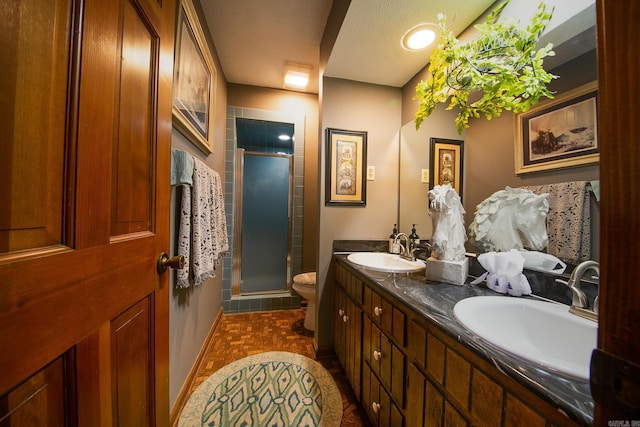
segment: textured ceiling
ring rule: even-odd
[[[287,61],[312,66],[312,78],[307,92],[318,93],[319,47],[333,0],[272,0],[266,1],[244,0],[202,0],[201,3],[227,82],[282,89],[283,69]],[[461,32],[496,0],[352,0],[325,72],[326,76],[400,87],[427,64],[429,53],[424,51],[418,53],[405,51],[401,45],[401,37],[410,27],[423,22],[437,22],[437,14],[441,12],[451,18],[454,32]]]
[[[438,14],[443,13],[452,32],[457,35],[470,25],[492,5],[495,0],[387,0],[383,1],[359,0],[352,0],[325,71],[325,76],[397,87],[403,86],[428,63],[431,49],[419,51],[408,51],[402,47],[401,40],[406,31],[421,23],[437,23]]]
[[[282,88],[284,66],[288,62],[311,65],[312,77],[307,92],[318,93],[319,47],[333,0],[200,0],[227,82],[271,88]],[[403,86],[428,63],[430,51],[408,52],[401,45],[401,38],[408,29],[422,22],[437,22],[437,13],[444,13],[452,32],[458,35],[500,0],[352,0],[327,65],[324,76],[397,87]],[[549,59],[548,64],[562,60],[567,60],[587,49],[595,48],[594,37],[595,15],[594,0],[554,0],[555,6],[554,15],[543,38],[545,43],[550,40],[562,51],[561,43],[565,44],[563,54]],[[539,2],[519,0],[511,2],[503,12],[503,17],[532,17]],[[576,34],[588,34],[587,47],[577,46]]]
[[[282,88],[284,68],[287,62],[309,65],[313,68],[308,92],[317,93],[318,79],[319,47],[333,0],[200,0],[227,82],[274,88]]]

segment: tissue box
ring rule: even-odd
[[[434,281],[448,283],[458,285],[463,285],[467,279],[469,264],[468,258],[466,258],[462,261],[447,261],[439,260],[431,257],[426,260],[426,279],[429,281]]]

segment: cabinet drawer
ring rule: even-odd
[[[408,338],[408,354],[415,359],[418,365],[422,368],[426,368],[427,330],[420,325],[413,319],[409,321],[407,334]]]
[[[363,282],[354,275],[350,275],[350,279],[347,288],[348,293],[358,304],[362,304],[363,298],[363,292],[364,286]]]
[[[337,282],[340,284],[345,291],[345,293],[355,300],[358,304],[362,304],[363,300],[363,296],[364,284],[362,280],[361,280],[351,273],[343,266],[338,264],[336,267],[336,272],[335,274]]]
[[[392,337],[400,346],[404,347],[406,341],[405,338],[406,333],[405,330],[406,316],[400,309],[394,306],[388,301],[375,291],[366,285],[364,291],[364,309],[383,332]]]
[[[403,405],[404,399],[405,356],[378,328],[368,317],[365,317],[363,330],[364,330],[363,348],[364,358],[385,388],[390,392],[393,398],[399,405]]]
[[[395,404],[394,404],[386,390],[381,385],[378,379],[366,363],[363,365],[363,380],[362,401],[365,411],[373,425],[383,427],[389,426],[394,427],[404,427],[404,422],[402,414]]]

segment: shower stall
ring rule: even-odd
[[[235,226],[234,239],[232,296],[242,296],[247,297],[265,295],[290,294],[291,279],[293,199],[294,128],[293,124],[238,118],[236,122],[237,140],[237,148],[235,152],[235,181],[234,220]]]

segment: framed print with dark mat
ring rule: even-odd
[[[464,148],[464,142],[461,140],[455,140],[439,138],[430,138],[430,155],[429,190],[435,186],[449,184],[455,189],[457,194],[462,198],[463,184]]]
[[[367,132],[359,131],[354,131],[326,128],[326,170],[325,205],[366,205],[366,172],[367,150]]]
[[[562,94],[551,100],[541,102],[526,112],[515,115],[515,155],[515,171],[518,175],[523,174],[599,163],[598,122],[597,124],[598,93],[597,82],[592,82]]]

